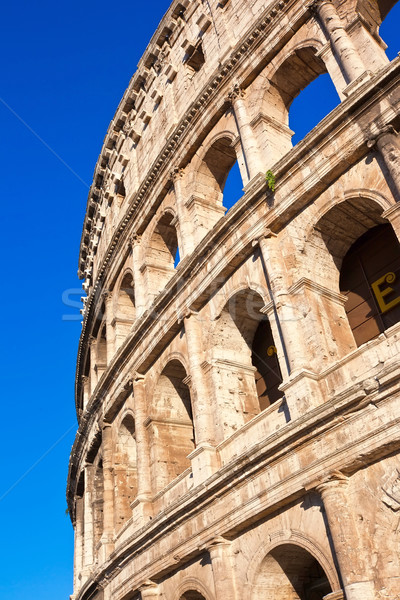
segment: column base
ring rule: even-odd
[[[194,482],[195,486],[200,484],[213,475],[219,469],[219,462],[216,447],[206,444],[196,448],[196,449],[187,456],[191,462]]]
[[[352,81],[344,88],[343,93],[347,98],[362,85],[371,78],[372,75],[370,71],[367,70],[363,73],[356,79]]]
[[[290,415],[290,421],[300,417],[310,410],[320,405],[324,402],[324,398],[321,392],[318,374],[306,369],[303,369],[292,374],[289,381],[282,384],[278,388],[284,392],[286,399],[286,403],[288,407]]]
[[[115,548],[113,536],[109,534],[103,534],[100,540],[99,559],[103,564],[114,550]]]

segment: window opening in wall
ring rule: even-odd
[[[400,2],[397,2],[394,7],[390,10],[389,14],[386,16],[379,29],[379,35],[388,46],[386,53],[390,60],[394,59],[400,51],[400,38],[399,34],[400,12]]]
[[[348,297],[345,307],[346,313],[356,342],[358,346],[374,338],[391,326],[400,321],[400,245],[392,228],[388,223],[376,227],[362,235],[351,247],[344,259],[342,264],[340,282],[340,291]]]
[[[243,194],[243,183],[240,172],[238,161],[236,161],[233,166],[230,170],[227,177],[225,184],[223,188],[223,206],[228,210],[240,199]]]
[[[193,71],[198,72],[201,68],[205,61],[202,45],[201,42],[194,47],[189,47],[187,54],[186,63]]]
[[[292,138],[292,144],[294,145],[302,139],[328,114],[340,103],[340,99],[329,75],[325,72],[315,79],[306,88],[305,87],[293,101],[289,110],[289,127],[295,132]]]

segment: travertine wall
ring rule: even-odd
[[[387,320],[358,347],[347,315],[349,303],[340,279],[343,259],[380,226],[391,228],[400,240],[400,58],[388,62],[378,28],[394,2],[230,0],[219,2],[173,1],[152,39],[110,125],[94,174],[82,236],[79,270],[87,296],[77,364],[76,395],[79,429],[71,455],[67,496],[75,531],[74,599],[242,600],[400,599],[400,479],[398,410],[400,327],[397,316]],[[288,117],[291,101],[323,72],[330,75],[342,102],[292,149]],[[390,316],[399,296],[400,247],[389,270],[375,272],[375,303]],[[237,160],[243,182],[243,197],[225,214],[223,191],[228,172]],[[268,185],[264,173],[271,172],[276,186]]]

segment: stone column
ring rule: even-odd
[[[332,474],[327,480],[316,486],[316,490],[320,493],[324,506],[328,524],[343,583],[346,600],[374,600],[375,596],[373,580],[370,576],[366,558],[366,552],[361,539],[349,505],[349,499],[347,495],[348,478],[338,472]]]
[[[396,196],[397,194],[396,201],[400,202],[400,147],[399,136],[393,127],[391,126],[385,128],[377,135],[368,141],[368,147],[372,148],[375,144],[389,172],[395,188]]]
[[[104,562],[107,557],[114,549],[113,536],[114,538],[114,486],[113,463],[113,449],[112,426],[106,422],[103,426],[102,435],[103,477],[103,532],[101,537],[102,549],[102,558]]]
[[[83,565],[85,569],[92,566],[94,558],[93,546],[94,542],[93,537],[94,537],[93,522],[93,497],[94,475],[94,468],[93,464],[86,463],[85,467],[84,484],[84,503],[83,501],[84,509],[84,550]]]
[[[110,364],[115,352],[115,331],[112,325],[114,319],[113,310],[113,294],[109,291],[105,291],[102,295],[105,307],[106,336],[107,350],[106,349],[107,359],[107,364]]]
[[[185,204],[185,196],[184,194],[182,180],[184,176],[184,170],[177,168],[171,172],[170,176],[174,186],[176,206],[179,224],[180,242],[179,250],[181,259],[190,254],[194,248],[194,239],[192,225],[189,216],[188,210]]]
[[[90,336],[88,342],[90,357],[90,396],[92,395],[97,384],[98,379],[97,374],[96,368],[97,356],[97,341],[94,336]]]
[[[337,12],[332,0],[314,0],[309,5],[312,11],[316,13],[319,21],[320,21],[346,79],[350,83],[366,73],[366,69],[360,56],[352,41],[347,33],[343,24]]]
[[[83,391],[83,396],[82,394],[83,401],[82,406],[83,410],[86,410],[86,408],[90,400],[90,377],[86,376],[83,376],[81,380],[82,389]]]
[[[79,587],[79,578],[80,578],[83,566],[83,529],[84,507],[83,505],[84,501],[82,497],[77,497],[75,508],[75,526],[74,549],[74,593],[76,594]]]
[[[137,456],[137,473],[138,477],[137,486],[137,500],[142,508],[143,516],[147,516],[151,515],[151,501],[152,493],[150,463],[150,450],[148,436],[145,422],[147,417],[146,402],[146,394],[144,376],[136,372],[133,379],[134,410]]]
[[[238,600],[239,598],[235,578],[235,571],[233,563],[233,559],[231,549],[231,542],[221,537],[213,539],[206,547],[210,555],[214,580],[215,590],[215,600]]]
[[[142,584],[139,589],[141,596],[141,600],[146,600],[148,599],[153,600],[157,600],[161,598],[159,588],[157,584],[149,580],[148,580]]]
[[[135,306],[136,312],[136,318],[140,317],[146,307],[145,287],[141,270],[142,262],[142,252],[141,243],[142,239],[140,235],[134,234],[131,238],[130,242],[132,250],[132,264],[134,283]]]
[[[217,459],[215,447],[215,426],[212,407],[210,401],[211,395],[209,391],[205,373],[202,366],[203,361],[202,325],[198,314],[190,311],[184,316],[184,326],[188,352],[191,382],[191,395],[195,435],[196,449],[189,456],[192,462],[193,473],[197,484],[209,477],[217,468]]]
[[[263,171],[261,156],[258,146],[247,112],[247,108],[245,102],[245,92],[237,83],[227,97],[232,105],[242,146],[245,161],[248,178],[250,181],[254,176]]]
[[[280,272],[281,258],[276,260],[274,248],[274,239],[272,232],[266,232],[266,234],[257,239],[254,243],[259,245],[261,253],[261,258],[264,274],[271,300],[271,305],[266,311],[270,319],[271,327],[273,323],[275,331],[278,335],[278,339],[274,339],[275,343],[280,346],[281,351],[277,354],[283,356],[284,362],[281,369],[283,376],[288,375],[298,366],[295,360],[289,360],[287,343],[287,339],[293,340],[296,334],[292,327],[290,332],[285,331],[289,323],[294,324],[294,318],[291,311],[290,303],[279,304],[279,297],[285,294],[286,283],[283,276]],[[298,346],[301,351],[302,344]],[[270,269],[273,277],[270,276]],[[300,342],[300,338],[296,344]]]

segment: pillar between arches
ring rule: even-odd
[[[83,559],[83,569],[85,576],[89,573],[94,561],[93,542],[93,537],[94,533],[93,528],[93,511],[92,498],[94,482],[94,466],[90,463],[86,463],[84,469],[85,474],[84,477],[84,485],[85,483],[84,492],[84,533],[83,546],[84,550]]]
[[[222,537],[217,537],[204,546],[209,553],[212,565],[215,590],[215,596],[216,600],[239,600],[235,574],[232,551],[232,543],[228,540]]]
[[[231,103],[236,121],[244,155],[248,180],[250,180],[263,170],[260,151],[251,125],[245,101],[245,91],[236,83],[232,90],[228,95],[228,101]]]
[[[395,198],[396,202],[400,202],[400,143],[399,136],[395,129],[391,126],[385,128],[375,136],[370,138],[367,144],[370,149],[376,145],[378,151],[382,157],[385,164],[390,174],[395,190]]]
[[[190,385],[195,434],[196,449],[187,457],[191,460],[195,485],[199,484],[213,474],[218,468],[218,459],[215,444],[215,426],[208,383],[203,367],[203,351],[202,328],[199,315],[190,310],[183,318],[188,351],[190,375]]]
[[[312,0],[308,6],[311,11],[315,13],[330,43],[339,64],[347,80],[348,84],[343,93],[347,96],[360,86],[365,81],[370,78],[370,74],[366,69],[364,64],[360,56],[351,39],[347,33],[343,23],[338,14],[332,0]]]
[[[152,517],[152,492],[150,468],[150,449],[148,436],[145,421],[147,417],[147,405],[146,398],[145,379],[143,375],[135,373],[133,379],[134,411],[136,439],[137,459],[137,497],[131,506],[133,508],[138,507],[142,516],[146,521]]]
[[[180,168],[176,168],[169,174],[174,187],[177,213],[178,219],[177,227],[179,228],[179,241],[180,259],[184,258],[192,252],[194,248],[194,235],[189,212],[185,202],[185,196],[183,186],[184,170]]]
[[[137,234],[133,234],[130,240],[130,244],[132,252],[132,265],[134,285],[135,306],[136,312],[136,319],[144,312],[146,306],[145,288],[143,274],[141,270],[142,260],[141,261],[142,249],[142,237]]]
[[[353,514],[349,506],[348,489],[348,478],[339,472],[333,472],[330,476],[320,483],[315,484],[315,489],[321,496],[325,510],[328,524],[343,583],[346,600],[374,600],[375,596],[374,585],[366,555],[366,551],[362,543],[361,537],[357,529]]]
[[[103,532],[100,540],[101,544],[100,556],[104,562],[114,549],[114,494],[113,455],[113,451],[112,428],[110,423],[104,423],[102,431],[102,444],[103,466]]]

